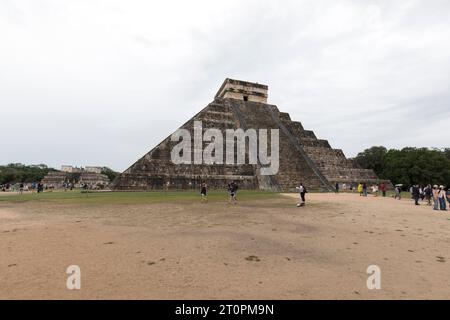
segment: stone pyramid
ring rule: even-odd
[[[194,134],[194,121],[201,121],[203,131],[212,128],[223,130],[230,129],[279,129],[279,169],[276,175],[260,175],[261,164],[198,164],[190,163],[176,164],[172,162],[171,151],[178,142],[173,142],[170,136],[145,155],[116,178],[112,185],[112,190],[184,190],[199,189],[202,182],[206,182],[211,189],[224,189],[230,181],[236,181],[241,189],[256,189],[276,191],[293,191],[301,182],[312,190],[332,191],[336,183],[355,184],[360,182],[373,183],[380,182],[372,170],[358,168],[354,162],[346,158],[342,150],[332,148],[327,140],[318,139],[313,131],[305,130],[301,123],[290,119],[290,115],[279,111],[278,106],[267,104],[268,87],[262,84],[226,79],[211,103],[181,127]],[[208,142],[203,142],[203,149],[207,146]]]

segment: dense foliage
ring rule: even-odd
[[[0,166],[0,184],[11,184],[23,182],[26,183],[40,182],[50,171],[58,171],[52,168],[49,168],[46,164],[32,165],[26,165],[19,163],[12,163],[4,166]],[[114,180],[118,174],[118,173],[107,167],[102,167],[102,174],[107,175],[111,182]]]
[[[379,178],[391,180],[395,184],[400,183],[409,186],[413,184],[427,185],[428,184],[442,184],[448,186],[450,185],[450,149],[444,149],[412,148],[410,147],[399,150],[393,149],[389,150],[384,147],[373,147],[358,154],[354,159],[361,168],[373,169]]]
[[[119,173],[107,167],[103,167],[101,173],[107,176],[111,182],[117,177]]]
[[[49,171],[55,171],[55,169],[50,168],[44,164],[36,165],[26,165],[18,163],[14,163],[4,166],[0,166],[0,184],[15,183],[24,182],[28,183],[37,182],[43,179],[44,176],[48,174]]]

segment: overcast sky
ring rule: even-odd
[[[450,1],[335,1],[264,0],[138,1],[44,1],[0,0],[0,164],[19,162],[30,164],[45,163],[55,167],[65,164],[79,165],[104,165],[122,171],[151,149],[209,103],[226,77],[269,84],[269,101],[315,132],[319,138],[328,139],[334,148],[341,148],[349,157],[375,144],[398,148],[408,146],[447,147],[450,113]]]

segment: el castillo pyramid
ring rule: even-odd
[[[280,112],[276,105],[267,104],[268,86],[256,83],[226,79],[211,103],[181,127],[193,133],[194,121],[202,121],[202,129],[214,128],[222,130],[231,129],[279,129],[279,169],[276,175],[260,175],[260,164],[196,164],[192,163],[174,164],[171,160],[171,151],[178,142],[173,142],[170,136],[145,155],[116,178],[112,185],[112,190],[183,190],[198,189],[203,181],[212,189],[225,189],[228,183],[235,180],[241,189],[256,189],[276,191],[293,191],[301,182],[310,189],[329,191],[333,190],[336,183],[351,185],[361,182],[374,183],[380,181],[372,170],[358,168],[354,162],[346,158],[342,150],[332,148],[327,140],[318,139],[313,131],[305,130],[302,123],[291,120],[290,114]],[[204,149],[208,143],[204,142]]]

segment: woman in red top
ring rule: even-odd
[[[380,187],[380,189],[382,192],[382,196],[385,197],[386,197],[386,194],[387,188],[385,183],[382,183]]]

